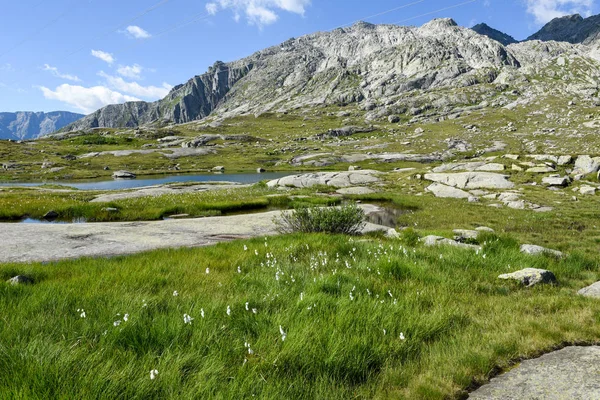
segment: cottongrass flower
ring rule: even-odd
[[[247,251],[248,249],[247,245],[244,245],[244,251]]]
[[[245,306],[246,311],[249,311],[249,302],[247,302],[246,301]]]
[[[285,341],[285,340],[287,336],[286,332],[283,329],[281,325],[280,324],[279,328],[281,336],[282,342]]]
[[[386,329],[383,329],[383,334],[386,335],[387,333]]]
[[[255,308],[252,309],[253,314],[257,314],[257,309]]]
[[[125,314],[123,318],[124,321],[127,322],[129,318],[129,314]]]
[[[84,309],[79,309],[76,311],[80,313],[80,318],[86,318],[86,311],[85,313]]]
[[[205,270],[206,274],[208,274],[210,273],[210,269],[208,268],[206,268],[206,272]]]
[[[405,340],[405,336],[403,332],[401,332],[399,336],[400,340],[404,340],[403,341]]]
[[[237,270],[237,271],[240,275],[242,272],[242,271],[240,267],[238,265]]]
[[[202,307],[201,312],[201,317],[204,318],[205,317],[205,313]]]
[[[184,314],[183,316],[184,322],[184,324],[190,324],[191,326],[193,318],[189,315],[188,314]]]
[[[147,303],[146,300],[143,300],[143,304],[142,307],[145,308],[149,305]]]
[[[226,312],[229,317],[231,314],[231,310],[230,306],[227,306],[227,310]]]
[[[152,380],[156,379],[156,378],[158,374],[158,370],[154,369],[150,371],[150,379]]]
[[[114,321],[113,324],[116,328],[118,326],[120,325],[122,321],[120,320],[116,320],[118,321]]]
[[[179,295],[178,291],[176,290],[173,292],[173,296],[176,297]]]
[[[258,250],[255,249],[255,255],[258,256],[259,255]]]

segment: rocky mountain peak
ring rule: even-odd
[[[35,139],[53,132],[84,117],[84,115],[62,111],[45,113],[43,112],[16,112],[12,113],[4,112],[0,113],[0,139],[9,139],[18,140]]]
[[[506,46],[513,43],[517,43],[517,41],[511,36],[493,28],[483,22],[472,27],[471,29],[479,34],[484,35]]]
[[[584,19],[581,15],[577,14],[554,18],[549,22],[536,33],[530,36],[527,40],[557,41],[573,43],[592,44],[598,40],[600,33],[600,15],[592,16]]]

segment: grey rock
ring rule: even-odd
[[[572,156],[568,155],[564,155],[566,156],[559,156],[557,161],[557,165],[562,166],[570,164],[574,161],[573,160]]]
[[[463,173],[432,173],[424,175],[425,179],[461,189],[505,189],[514,187],[514,184],[508,180],[508,176],[489,172],[465,172]]]
[[[572,346],[547,354],[535,359],[523,361],[520,365],[503,374],[491,379],[489,384],[484,385],[469,395],[469,400],[566,400],[600,400],[600,385],[597,378],[600,374],[600,346],[580,347]]]
[[[22,275],[18,275],[9,279],[7,282],[8,283],[12,285],[31,284],[35,283],[34,282],[32,278]]]
[[[528,244],[525,244],[521,245],[520,250],[523,253],[533,255],[537,255],[541,254],[546,253],[553,255],[557,257],[562,257],[563,253],[559,251],[545,248],[541,246],[534,245]]]
[[[380,182],[377,176],[381,172],[370,170],[363,170],[360,171],[326,172],[304,174],[289,176],[267,182],[268,187],[295,187],[300,188],[318,185],[324,185],[341,188]]]
[[[45,213],[42,218],[50,221],[55,219],[58,218],[59,214],[56,211],[52,210]]]
[[[433,246],[444,245],[452,246],[467,249],[478,250],[482,248],[479,246],[462,243],[453,240],[438,236],[430,235],[425,237],[420,239],[420,240],[424,245],[429,247]]]
[[[548,173],[557,171],[554,168],[546,166],[545,167],[539,166],[535,167],[529,168],[526,170],[526,172],[531,173]]]
[[[499,279],[512,280],[516,280],[528,287],[534,286],[538,284],[551,283],[557,283],[556,278],[554,274],[550,271],[541,269],[531,268],[525,268],[525,269],[511,273],[498,276]]]
[[[597,190],[595,187],[584,185],[579,188],[579,193],[583,195],[595,195]]]
[[[433,172],[438,173],[442,172],[459,171],[485,171],[492,172],[503,171],[506,167],[502,164],[497,163],[475,162],[469,162],[465,163],[454,163],[444,164],[440,166],[433,169]]]
[[[468,198],[472,196],[469,193],[457,188],[449,186],[439,183],[433,183],[425,189],[432,193],[437,197],[442,198],[459,198],[457,199]]]
[[[568,186],[570,180],[566,177],[546,177],[542,179],[542,183],[552,187],[564,187]]]
[[[18,112],[14,113],[0,112],[0,139],[11,139],[20,140],[35,139],[52,133],[84,117],[84,115],[62,111],[45,113],[43,112]]]
[[[367,187],[346,187],[348,188],[343,188],[336,190],[336,193],[344,195],[364,195],[369,194],[376,193],[376,191]]]
[[[256,172],[259,173],[264,173],[267,171],[263,168],[261,167],[259,167]]]
[[[116,179],[135,179],[136,177],[137,176],[133,173],[128,171],[122,170],[118,171],[115,171],[113,174],[113,178]]]
[[[578,294],[587,297],[596,298],[600,298],[600,282],[597,282],[593,284],[578,291]]]
[[[600,169],[600,157],[595,157],[593,158],[588,155],[581,155],[576,158],[573,173],[573,175],[586,175],[592,173],[598,172]]]
[[[453,232],[455,234],[454,238],[456,241],[463,242],[467,240],[471,240],[476,239],[479,235],[480,231],[476,230],[454,229]]]
[[[212,168],[212,171],[219,172],[223,172],[225,171],[225,167],[223,166],[216,166]]]

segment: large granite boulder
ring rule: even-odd
[[[462,173],[430,173],[425,175],[424,178],[431,181],[462,189],[509,189],[514,187],[514,184],[508,180],[508,176],[500,174],[488,172],[464,172]]]
[[[503,279],[508,280],[510,279],[518,281],[524,285],[530,287],[538,284],[547,283],[556,283],[556,278],[554,274],[550,271],[541,269],[531,268],[527,268],[511,273],[498,276],[499,279]]]

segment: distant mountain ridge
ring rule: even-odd
[[[478,33],[489,37],[497,41],[506,46],[513,43],[519,42],[511,36],[507,34],[493,28],[484,23],[480,23],[472,27],[471,29]]]
[[[80,114],[63,111],[47,112],[16,112],[12,113],[6,112],[0,112],[0,139],[8,139],[19,140],[34,139],[54,132],[84,117],[84,115]]]
[[[546,24],[541,30],[527,38],[527,40],[556,41],[566,42],[574,44],[592,44],[598,40],[600,36],[600,15],[591,16],[585,19],[579,14],[572,15],[555,18]]]

